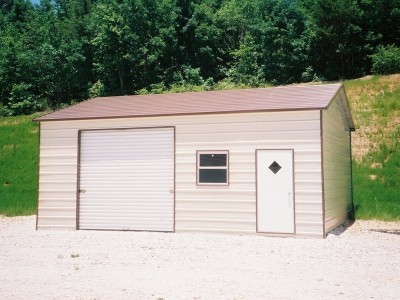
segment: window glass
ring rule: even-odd
[[[227,183],[227,170],[225,169],[200,169],[199,172],[199,182],[202,183]]]
[[[200,154],[200,166],[226,166],[227,164],[227,155],[225,154]]]

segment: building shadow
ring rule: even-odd
[[[400,230],[392,229],[371,229],[368,231],[383,233],[398,235],[400,235]]]
[[[342,234],[350,227],[354,224],[355,220],[347,220],[345,223],[333,229],[327,233],[327,236],[331,235],[340,236]]]

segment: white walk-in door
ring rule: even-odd
[[[293,182],[293,150],[256,150],[257,166],[257,228],[258,232],[275,233],[294,233],[294,205]]]
[[[147,129],[89,130],[80,132],[80,153],[79,212],[79,229],[137,230],[154,231],[174,231],[174,128],[152,128]]]

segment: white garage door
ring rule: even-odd
[[[153,128],[147,129],[90,130],[81,132],[80,159],[79,210],[79,229],[139,230],[154,231],[174,231],[174,128]]]

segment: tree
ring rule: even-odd
[[[309,63],[317,73],[330,80],[352,77],[360,75],[365,72],[363,65],[366,57],[363,46],[363,42],[365,33],[360,25],[360,10],[356,1],[338,0],[333,1],[315,0],[304,0],[304,6],[305,10],[304,13],[307,17],[307,37],[310,42]]]
[[[238,50],[233,51],[232,54],[234,60],[231,67],[228,72],[228,78],[233,82],[240,85],[258,86],[264,82],[265,74],[263,73],[263,69],[259,64],[261,56],[257,50],[254,41],[253,37],[249,35],[245,37]]]
[[[94,69],[98,77],[108,88],[109,92],[114,93],[119,89],[118,93],[123,94],[130,90],[138,89],[163,79],[158,77],[167,68],[173,66],[174,51],[176,43],[175,21],[177,16],[176,7],[172,1],[166,0],[162,1],[126,0],[117,2],[118,1],[105,1],[98,4],[91,15],[90,29],[92,36],[91,42],[94,56]]]
[[[400,72],[400,48],[393,45],[385,46],[379,46],[376,53],[371,56],[372,60],[372,69],[371,71],[375,74],[394,74]]]

